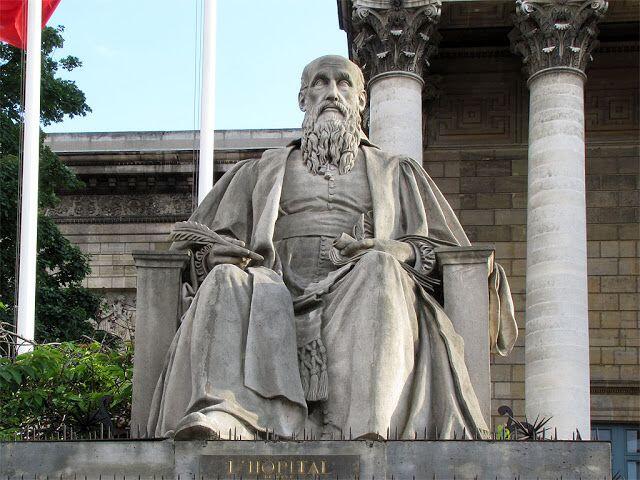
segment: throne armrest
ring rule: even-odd
[[[148,251],[133,251],[133,256],[137,271],[137,303],[135,328],[133,388],[131,431],[145,433],[149,410],[156,385],[163,368],[166,355],[178,327],[181,298],[182,273],[189,260],[189,255],[185,253]]]
[[[491,395],[489,301],[488,277],[493,270],[494,254],[493,246],[439,247],[436,251],[436,258],[443,279],[444,309],[451,320],[455,330],[464,339],[464,355],[470,378],[487,425],[491,426]]]

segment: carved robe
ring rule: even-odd
[[[159,436],[168,434],[187,413],[223,411],[259,432],[267,429],[285,437],[306,430],[351,432],[353,436],[397,430],[402,438],[412,438],[415,431],[438,432],[442,438],[452,437],[454,431],[484,434],[487,430],[464,363],[463,343],[442,308],[428,292],[428,260],[421,257],[421,246],[430,242],[461,245],[470,244],[448,203],[423,169],[408,157],[390,156],[364,141],[353,171],[341,176],[328,171],[327,178],[313,177],[302,166],[287,161],[296,145],[266,152],[260,159],[241,162],[225,175],[189,219],[246,242],[247,247],[265,257],[261,265],[253,265],[244,271],[232,265],[219,265],[206,275],[187,310],[173,342],[151,406],[149,430]],[[399,239],[414,244],[418,258],[414,266],[403,265],[386,253],[371,251],[340,267],[328,259],[332,239],[341,232],[348,233],[358,217],[369,218],[361,234],[382,239]],[[511,348],[517,334],[507,283],[501,280],[493,297],[500,298],[501,312],[492,312],[493,350],[505,355]],[[310,377],[299,357],[312,350],[314,360],[322,353],[322,373],[317,369]]]

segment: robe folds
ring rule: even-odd
[[[322,343],[327,355],[328,401],[308,402],[301,380],[297,353],[301,334],[293,298],[282,278],[283,265],[274,241],[287,159],[298,143],[285,148],[266,151],[261,158],[238,162],[217,184],[189,219],[246,242],[247,247],[265,258],[243,270],[232,265],[218,265],[202,279],[192,276],[191,285],[194,291],[172,344],[152,401],[148,429],[160,437],[172,432],[183,417],[192,412],[225,412],[258,432],[267,430],[286,437],[306,431],[341,431],[354,436],[391,431],[410,439],[417,431],[449,438],[465,429],[471,435],[486,435],[487,429],[464,362],[464,344],[438,302],[429,294],[419,272],[402,264],[386,253],[371,251],[330,273],[327,277],[307,287],[305,296],[319,299],[323,308],[311,311],[321,325]],[[391,156],[365,141],[361,144],[373,207],[372,232],[375,239],[427,239],[437,244],[471,245],[446,199],[420,165],[406,156]],[[510,293],[503,270],[497,264],[489,280],[491,348],[503,356],[513,348],[517,335]],[[188,250],[193,245],[178,243],[171,248]]]

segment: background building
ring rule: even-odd
[[[420,119],[409,124],[417,133],[423,164],[456,211],[472,242],[495,244],[496,258],[508,273],[522,334],[511,356],[492,358],[492,411],[497,417],[497,406],[508,404],[519,417],[525,415],[525,304],[527,236],[527,194],[530,94],[521,56],[512,52],[515,1],[443,2],[438,20],[413,29],[414,38],[423,27],[430,39],[401,45],[419,49],[431,64],[415,73],[424,83],[403,111],[407,118],[417,109]],[[630,476],[640,470],[639,444],[640,426],[640,260],[639,142],[638,5],[637,1],[611,0],[606,14],[598,21],[599,32],[586,73],[584,104],[586,160],[586,201],[591,424],[600,437],[614,440],[614,468]],[[101,325],[127,335],[135,315],[135,269],[130,251],[167,248],[167,235],[173,222],[188,218],[196,201],[194,152],[198,144],[193,132],[127,132],[123,133],[51,134],[46,141],[87,184],[83,192],[63,193],[61,206],[50,212],[69,238],[92,256],[92,273],[86,285],[104,292],[107,300]],[[236,162],[259,155],[267,148],[283,146],[300,133],[295,130],[222,131],[216,134],[216,175],[220,175]],[[353,17],[355,5],[387,15],[433,3],[426,1],[343,0],[338,2],[339,21],[356,56],[363,55],[356,42],[363,27]],[[383,31],[378,31],[380,47],[412,31],[406,16],[400,16]],[[367,77],[403,69],[380,64],[366,66]],[[370,107],[371,127],[380,114],[381,102]],[[563,4],[588,4],[592,2],[571,0]]]

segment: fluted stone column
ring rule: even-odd
[[[584,116],[584,97],[585,69],[596,42],[597,22],[608,8],[605,0],[517,0],[515,28],[510,35],[513,49],[523,55],[530,93],[528,176],[525,368],[525,392],[526,414],[531,421],[538,416],[553,417],[549,425],[557,430],[559,438],[571,439],[578,429],[583,439],[590,437],[589,345],[586,230]]]
[[[436,49],[439,38],[436,28],[441,12],[441,0],[354,0],[351,18],[351,26],[355,36],[352,43],[352,59],[362,67],[368,83],[370,102],[370,140],[384,150],[398,154],[405,154],[421,162],[423,149],[422,108],[423,70],[429,63],[429,59]]]

